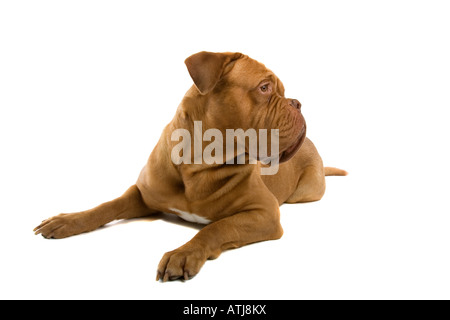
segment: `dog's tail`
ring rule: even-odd
[[[344,176],[348,175],[348,172],[344,170],[332,167],[324,167],[325,176]]]

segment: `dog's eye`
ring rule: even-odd
[[[261,92],[265,93],[269,91],[269,84],[265,84],[261,86],[260,87]]]

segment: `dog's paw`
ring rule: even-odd
[[[175,280],[181,278],[185,280],[188,280],[196,275],[199,271],[207,259],[207,256],[204,249],[200,247],[195,247],[186,245],[174,250],[166,253],[161,260],[158,266],[156,279],[157,281],[161,279],[164,283],[168,280]]]
[[[42,223],[33,230],[36,235],[40,234],[47,239],[52,238],[58,239],[68,237],[79,233],[82,228],[77,218],[76,214],[61,214],[43,221]]]

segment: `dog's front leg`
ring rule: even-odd
[[[137,186],[133,185],[120,197],[114,200],[102,204],[92,209],[80,212],[68,214],[61,214],[45,220],[38,226],[34,230],[36,234],[41,234],[46,238],[63,238],[82,233],[94,230],[114,220],[121,219],[127,219],[146,216],[158,212],[147,207],[144,203],[140,192]]]
[[[156,280],[162,279],[164,281],[182,278],[186,280],[196,275],[207,259],[215,259],[225,250],[232,248],[237,248],[252,243],[261,241],[278,239],[282,236],[283,232],[280,222],[278,203],[272,210],[260,209],[241,212],[214,222],[204,227],[194,238],[184,245],[177,249],[167,253],[163,257],[158,267]]]

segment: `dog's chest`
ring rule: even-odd
[[[168,208],[172,211],[175,212],[184,220],[191,222],[202,224],[208,224],[212,221],[210,220],[193,213],[191,213],[174,208]]]

